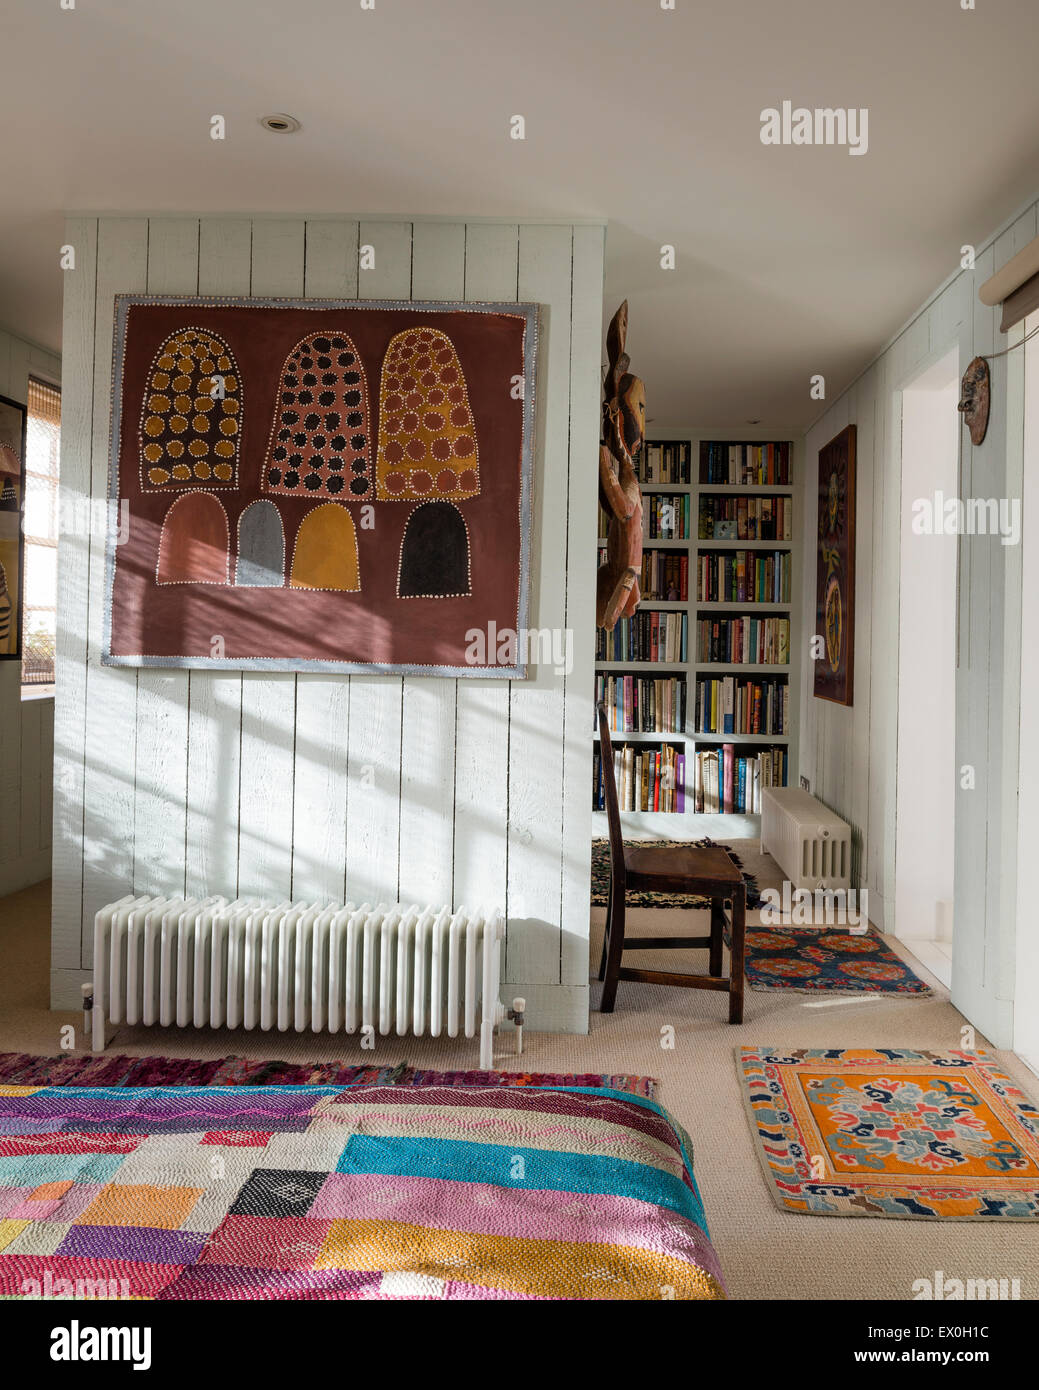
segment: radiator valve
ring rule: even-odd
[[[84,1034],[88,1036],[92,1035],[93,1024],[94,992],[93,981],[81,984],[83,1016],[83,1026]]]
[[[512,1000],[512,1008],[506,1011],[506,1018],[513,1021],[516,1029],[517,1049],[517,1055],[521,1055],[523,1051],[523,1029],[525,1021],[525,998],[517,997]]]

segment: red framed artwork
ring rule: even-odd
[[[106,630],[102,662],[109,665],[515,678],[528,674],[523,648],[496,639],[527,631],[538,306],[515,304],[215,298],[119,294],[116,303],[109,501],[127,523],[108,538]]]
[[[814,650],[814,696],[847,706],[853,705],[856,455],[856,426],[851,424],[819,451],[816,622]]]

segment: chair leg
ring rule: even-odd
[[[613,889],[612,878],[608,891],[608,898],[602,952],[597,977],[600,982],[604,979],[606,970],[608,948],[611,932],[613,909]]]
[[[599,1007],[599,1012],[608,1013],[613,1011],[624,943],[625,919],[625,901],[622,894],[612,905],[611,915],[612,919],[604,985]]]
[[[724,907],[721,901],[711,898],[711,920],[709,958],[709,974],[714,977],[720,977],[722,972],[723,933],[725,921]]]
[[[739,1024],[743,1023],[745,954],[746,893],[745,886],[741,884],[734,894],[732,901],[732,941],[730,957],[729,1006],[729,1024]]]

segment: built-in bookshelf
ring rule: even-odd
[[[795,507],[795,448],[790,441],[706,433],[648,440],[640,468],[644,508],[644,549],[639,613],[596,638],[595,693],[608,707],[625,831],[684,839],[705,836],[753,837],[759,835],[761,788],[796,780],[798,681],[790,657],[798,649],[799,539],[802,520]],[[606,834],[598,735],[594,733],[593,816],[596,834]],[[598,559],[602,562],[608,519],[600,513]]]

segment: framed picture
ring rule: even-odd
[[[537,334],[537,305],[120,295],[116,301],[109,502],[120,522],[108,534],[106,631],[102,659],[107,665],[519,678],[526,676]]]
[[[848,706],[853,704],[856,458],[856,426],[851,424],[819,451],[816,630],[817,646],[814,668],[814,696]]]
[[[24,579],[23,521],[25,498],[25,460],[27,415],[25,406],[0,395],[0,660],[21,660],[22,598]]]

